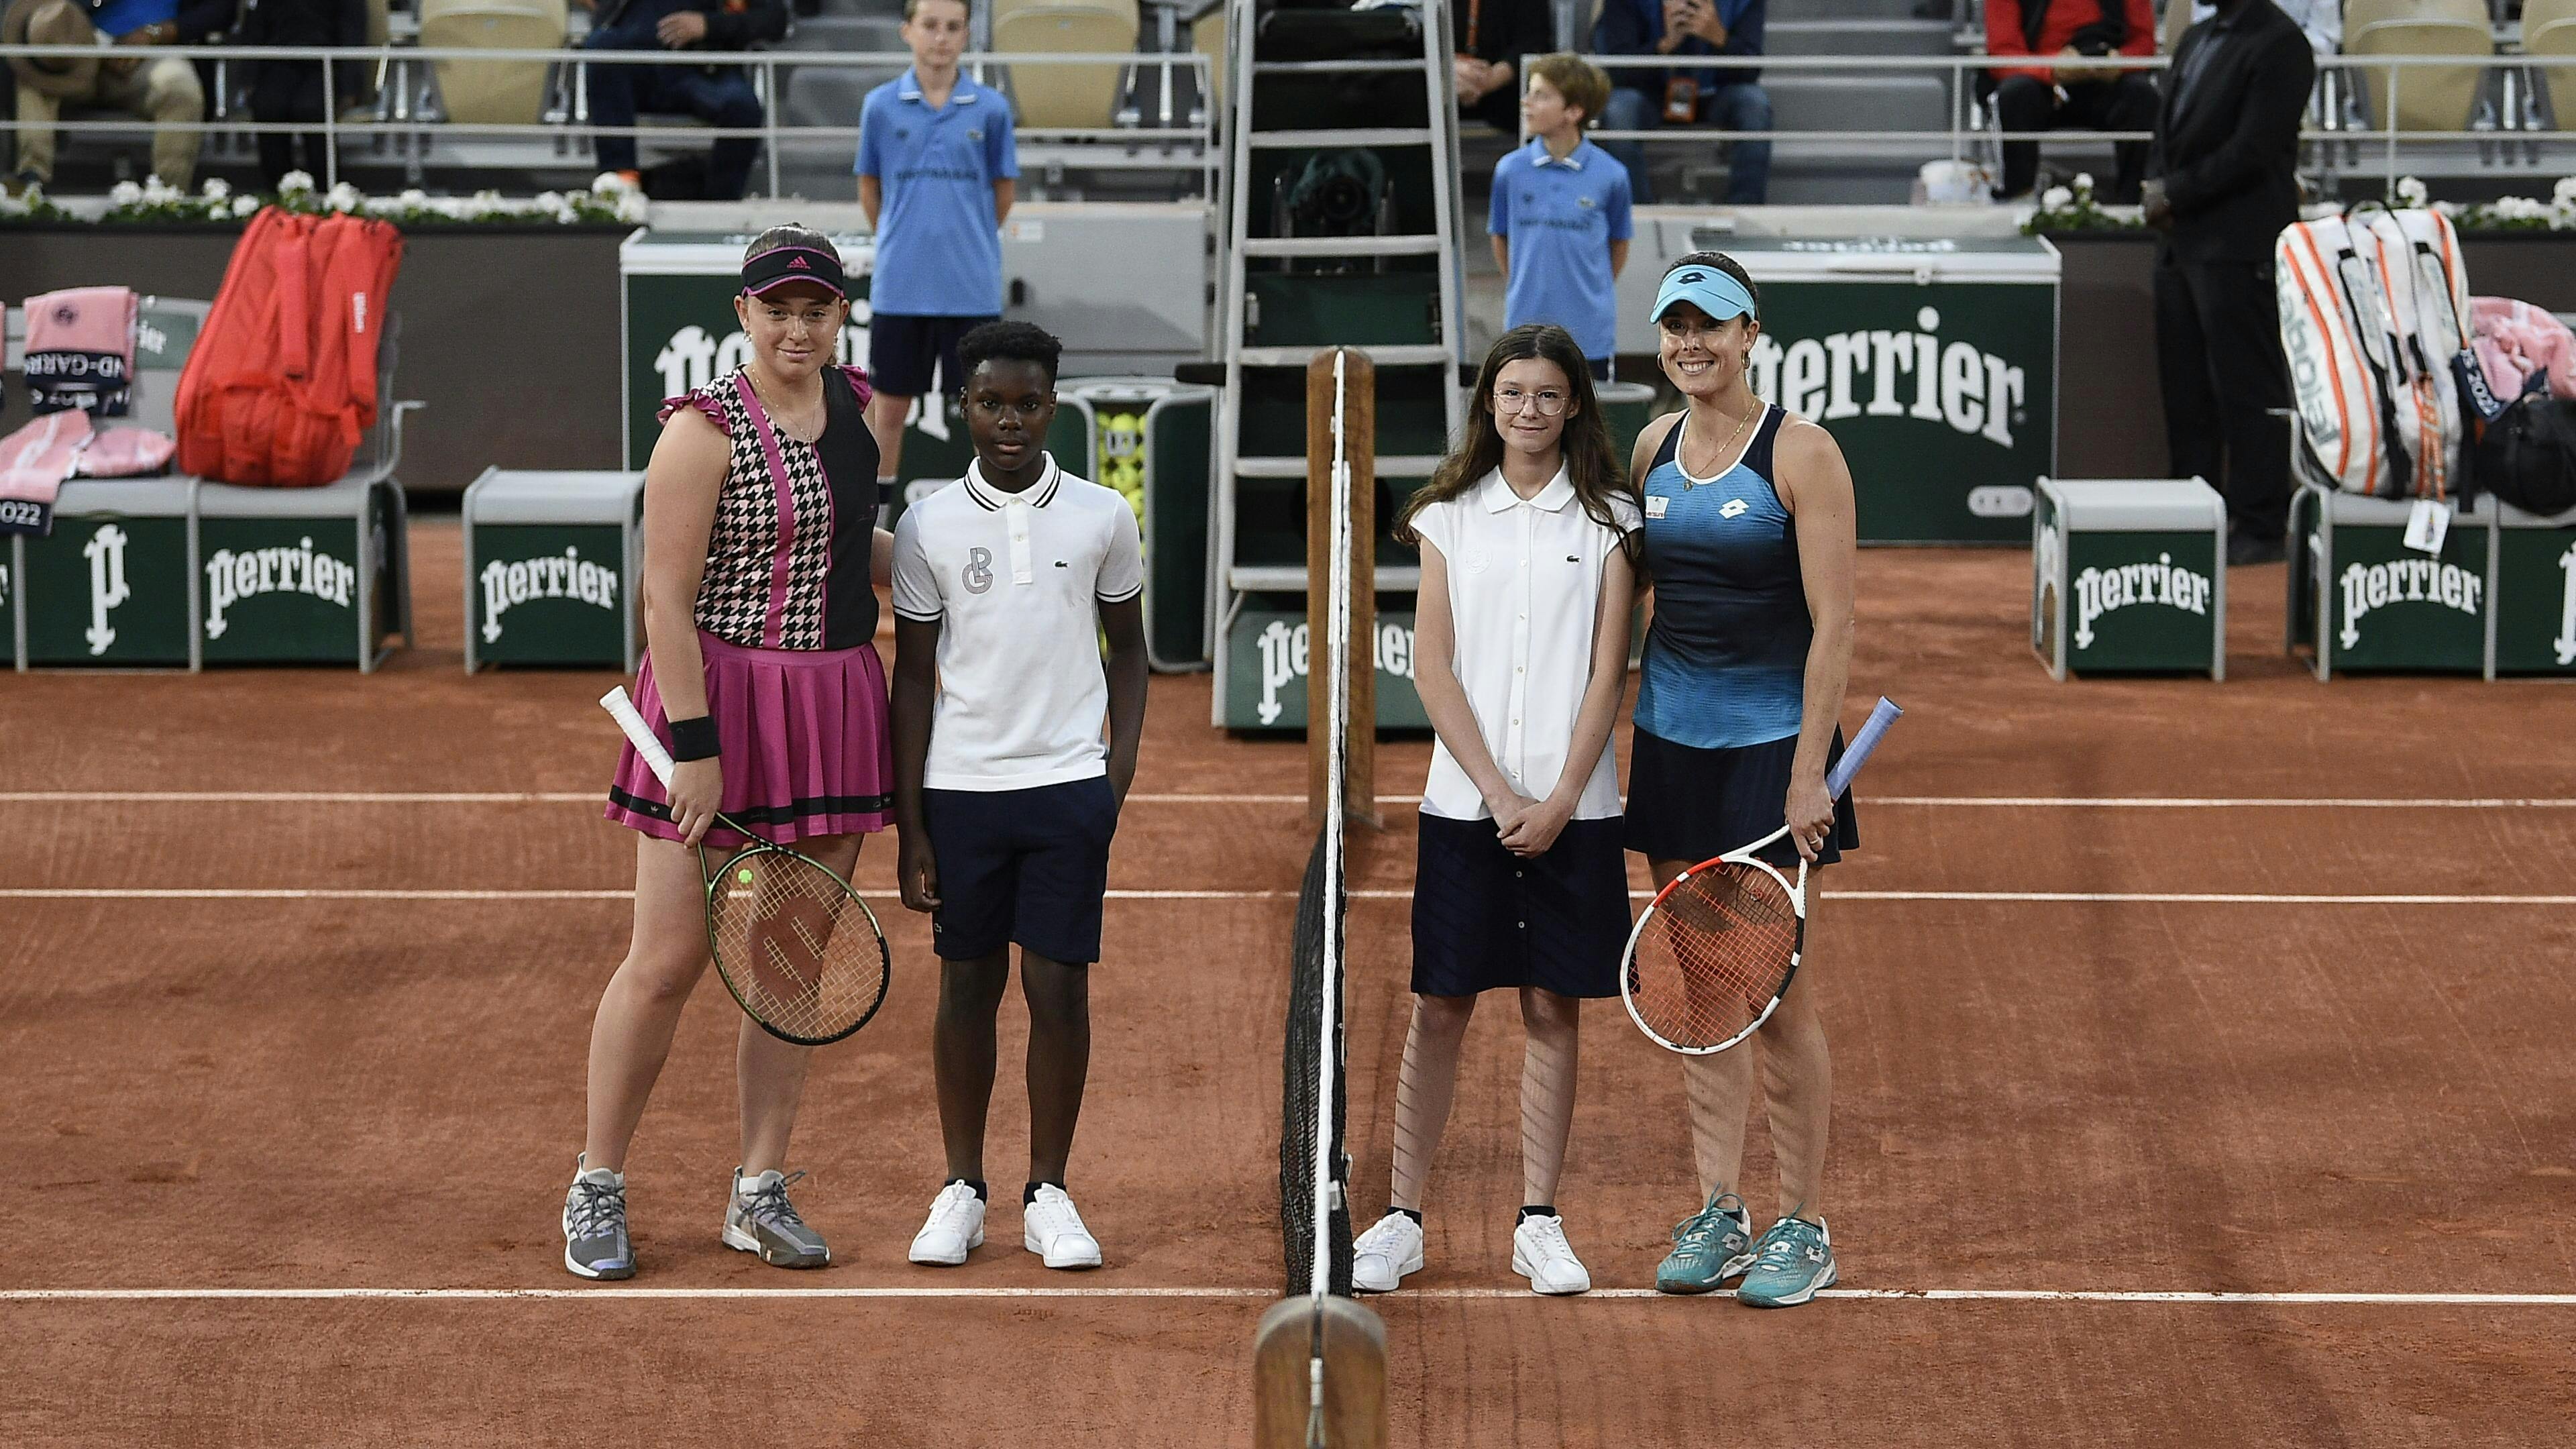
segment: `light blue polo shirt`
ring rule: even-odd
[[[872,312],[924,316],[998,316],[1003,309],[1000,245],[993,187],[998,180],[1017,178],[1013,117],[1007,98],[961,74],[945,106],[931,109],[912,70],[870,91],[863,105],[855,175],[877,177],[883,189],[870,290]]]
[[[1609,244],[1632,238],[1630,179],[1625,165],[1585,139],[1562,162],[1551,156],[1542,140],[1535,138],[1496,163],[1488,231],[1508,240],[1510,265],[1506,299],[1506,329],[1534,322],[1553,323],[1570,331],[1588,359],[1601,360],[1615,355],[1616,312]]]

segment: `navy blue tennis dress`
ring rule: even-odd
[[[1668,432],[1644,481],[1644,556],[1656,599],[1643,653],[1625,823],[1625,846],[1653,860],[1702,861],[1751,843],[1780,828],[1802,716],[1805,669],[1814,628],[1804,591],[1794,521],[1773,485],[1775,444],[1786,415],[1768,403],[1740,460],[1713,479],[1693,479],[1683,471],[1678,456],[1686,421]],[[1855,815],[1847,798],[1836,805],[1836,824],[1818,857],[1825,864],[1858,845]],[[1783,867],[1796,863],[1796,845],[1784,838],[1762,855]],[[1837,729],[1827,764],[1843,752]]]

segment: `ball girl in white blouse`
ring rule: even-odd
[[[1591,1285],[1553,1203],[1575,1099],[1580,1001],[1617,995],[1617,969],[1630,923],[1612,732],[1625,681],[1635,583],[1631,554],[1641,516],[1601,415],[1582,350],[1562,327],[1529,324],[1500,338],[1479,373],[1465,436],[1401,513],[1394,536],[1421,549],[1415,681],[1438,738],[1423,799],[1412,923],[1414,1004],[1399,1085],[1389,1212],[1355,1243],[1355,1286],[1387,1292],[1424,1265],[1423,1186],[1452,1103],[1462,1038],[1481,992],[1515,990],[1527,1034],[1521,1089],[1523,1201],[1512,1241],[1511,1266],[1542,1294],[1580,1293]]]

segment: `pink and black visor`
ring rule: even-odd
[[[804,281],[822,285],[835,295],[848,298],[848,285],[840,262],[829,252],[801,246],[775,248],[752,258],[743,265],[741,276],[744,295],[758,296],[783,285]]]

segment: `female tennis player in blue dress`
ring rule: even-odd
[[[1521,1087],[1523,1202],[1512,1241],[1511,1264],[1540,1294],[1582,1293],[1591,1284],[1554,1203],[1575,1097],[1580,1000],[1617,995],[1619,962],[1630,921],[1611,736],[1626,680],[1638,508],[1615,455],[1580,345],[1561,327],[1529,324],[1505,334],[1482,365],[1464,440],[1406,505],[1395,536],[1420,545],[1422,570],[1415,650],[1417,687],[1438,737],[1422,802],[1412,924],[1414,1005],[1399,1084],[1389,1213],[1355,1242],[1354,1285],[1386,1292],[1423,1265],[1422,1188],[1451,1106],[1461,1042],[1480,992],[1516,990],[1527,1035]]]
[[[1689,405],[1641,433],[1631,465],[1643,495],[1644,558],[1655,601],[1643,655],[1626,820],[1626,846],[1646,856],[1658,889],[1690,866],[1790,826],[1774,863],[1831,863],[1859,843],[1850,806],[1830,799],[1823,780],[1843,745],[1838,725],[1852,648],[1855,535],[1853,485],[1838,447],[1824,429],[1756,398],[1746,372],[1759,327],[1756,288],[1738,263],[1718,253],[1694,253],[1674,263],[1661,282],[1654,310],[1662,368]],[[1686,1086],[1703,1207],[1677,1226],[1656,1283],[1666,1292],[1703,1293],[1742,1273],[1739,1300],[1764,1307],[1803,1303],[1836,1278],[1831,1245],[1820,1210],[1831,1079],[1825,1035],[1817,1012],[1812,932],[1797,984],[1751,1041],[1724,1053],[1685,1058]],[[1780,1175],[1779,1219],[1757,1239],[1736,1190],[1756,1059],[1763,1061],[1768,1119]]]
[[[679,763],[667,794],[629,746],[610,789],[606,817],[638,831],[633,943],[600,1000],[590,1048],[587,1143],[563,1209],[567,1269],[586,1278],[626,1279],[635,1271],[623,1197],[625,1156],[686,1004],[709,959],[697,842],[725,850],[745,842],[711,820],[717,810],[800,848],[847,878],[863,836],[889,824],[891,771],[886,682],[873,640],[892,539],[878,528],[877,450],[863,411],[871,390],[859,369],[831,365],[850,306],[839,254],[822,234],[790,225],[766,231],[748,247],[735,307],[751,353],[743,367],[697,392],[666,402],[646,481],[643,603],[649,652],[635,689],[637,707]],[[742,1147],[721,1240],[784,1267],[827,1264],[829,1247],[788,1201],[784,1162],[811,1050],[774,1039],[745,1017],[736,1048]]]

